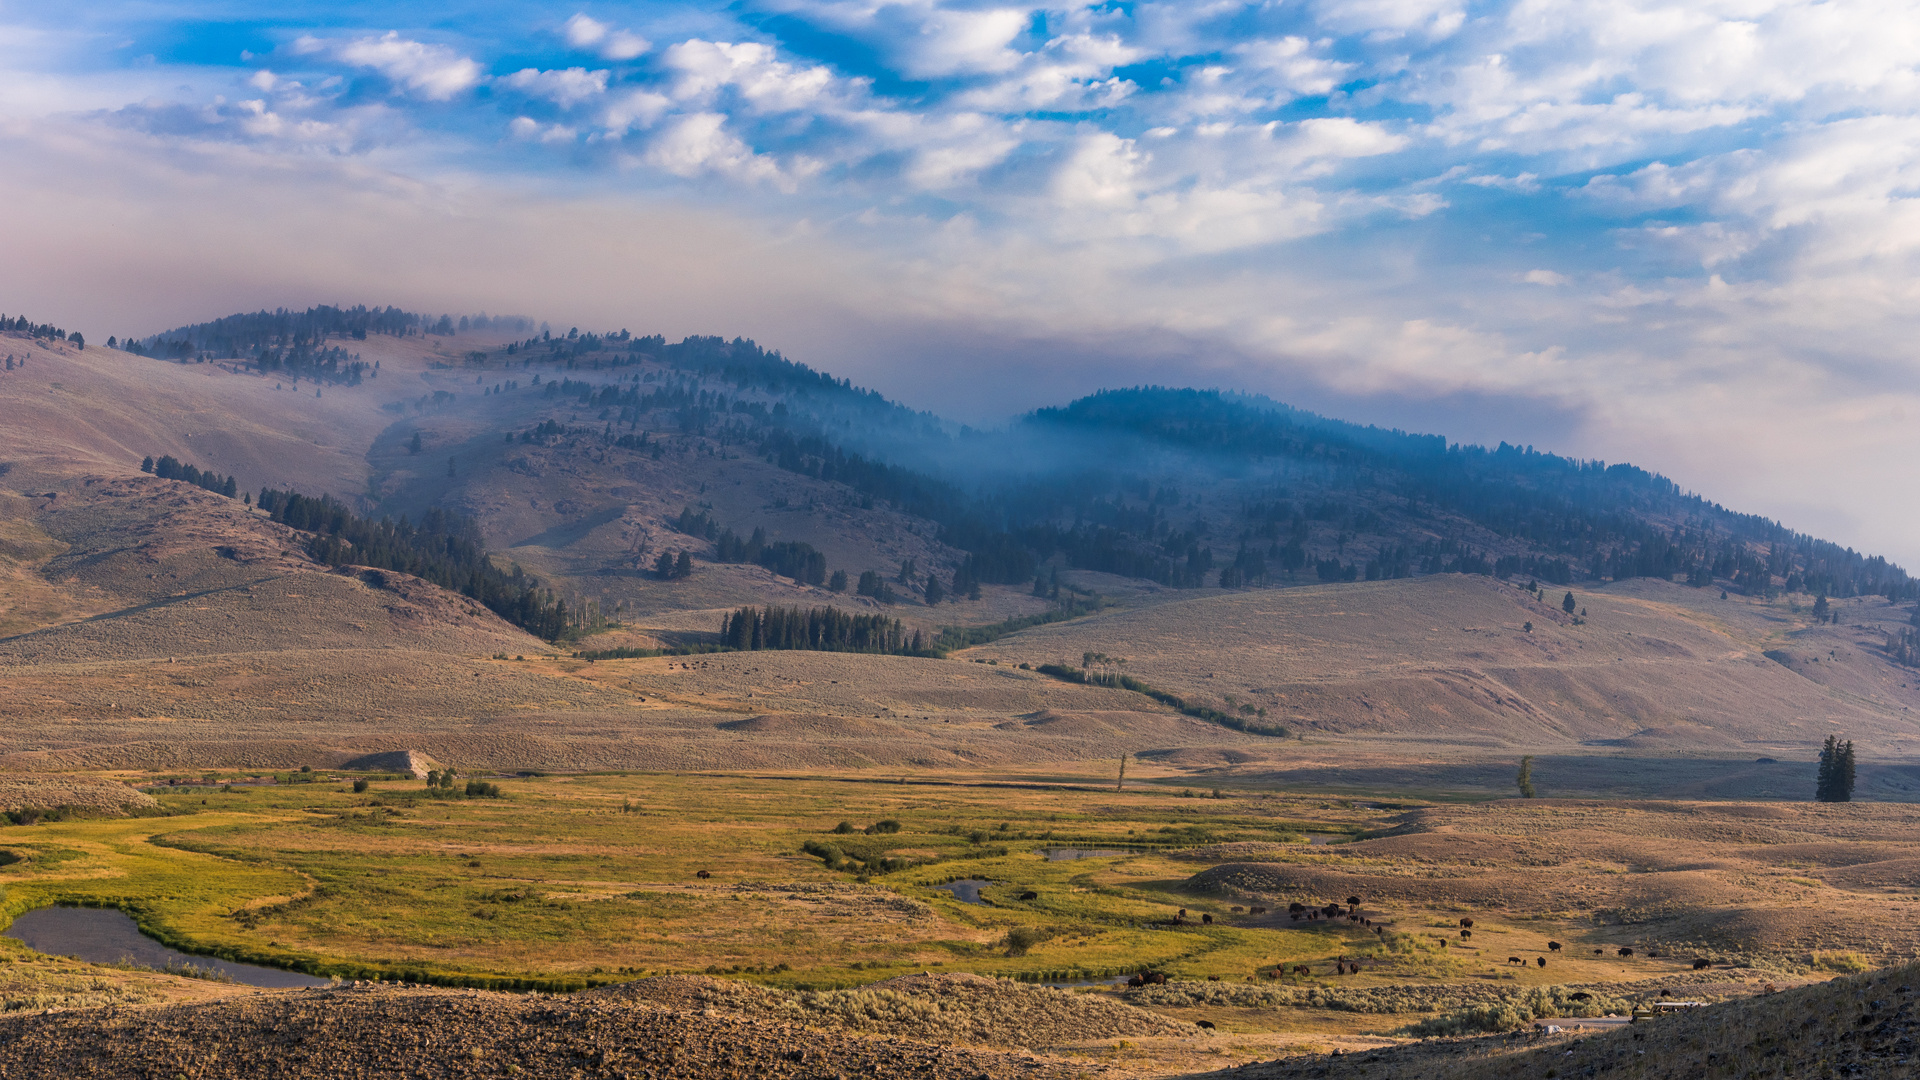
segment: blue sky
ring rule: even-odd
[[[107,336],[263,305],[351,302],[528,313],[557,323],[748,335],[926,408],[980,423],[1103,386],[1149,382],[1240,387],[1345,416],[1644,464],[1729,504],[1920,565],[1916,253],[1920,251],[1920,13],[1897,3],[1335,0],[1022,6],[984,3],[171,3],[0,4],[0,227],[17,248],[0,266],[0,303]]]

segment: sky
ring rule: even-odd
[[[0,2],[0,308],[107,338],[261,307],[377,303],[430,311],[515,313],[585,329],[742,335],[924,409],[983,425],[1104,387],[1151,383],[1244,389],[1344,418],[1647,466],[1722,504],[1920,567],[1920,7],[1877,2],[1310,0],[1028,6],[938,2],[544,3],[496,2]]]

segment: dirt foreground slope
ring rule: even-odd
[[[1258,1080],[1366,1077],[1372,1080],[1516,1080],[1520,1078],[1601,1076],[1625,1080],[1758,1080],[1766,1078],[1849,1077],[1875,1080],[1913,1077],[1920,1066],[1920,965],[1909,964],[1757,998],[1744,999],[1593,1034],[1566,1033],[1533,1041],[1509,1036],[1427,1042],[1364,1053],[1302,1056],[1208,1075]]]
[[[1084,1075],[1086,1070],[1015,1055],[956,1049],[901,1039],[868,1039],[731,1016],[704,1015],[639,1004],[460,991],[347,988],[237,998],[199,1005],[83,1010],[0,1019],[0,1080],[47,1078],[241,1077],[245,1076],[428,1078],[511,1076],[532,1080],[580,1077],[794,1078],[923,1078],[927,1080],[1006,1080]]]

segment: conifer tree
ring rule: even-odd
[[[1568,590],[1562,602],[1562,608],[1567,614],[1572,615],[1576,610],[1577,604],[1573,593]]]
[[[1855,782],[1855,761],[1853,744],[1849,741],[1842,743],[1836,735],[1828,735],[1820,754],[1816,785],[1816,800],[1826,802],[1850,802]]]

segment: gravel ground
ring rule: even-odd
[[[826,1033],[775,1022],[605,999],[516,996],[472,991],[356,987],[259,995],[194,1005],[95,1009],[0,1017],[0,1080],[52,1078],[244,1077],[419,1080],[462,1077],[510,1076],[532,1080],[583,1077],[724,1080],[865,1078],[943,1080],[1053,1080],[1085,1075],[1086,1069],[1016,1055],[966,1050],[909,1040]]]

